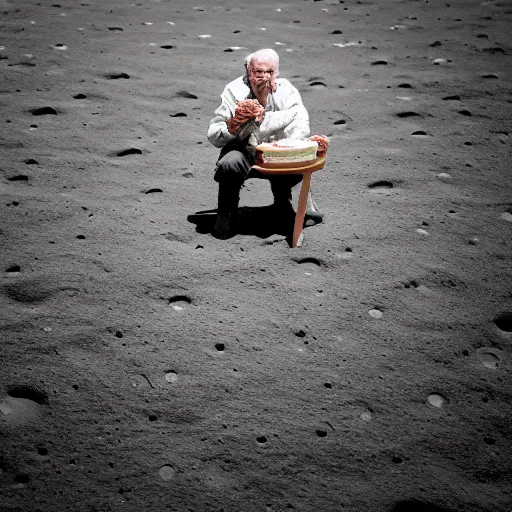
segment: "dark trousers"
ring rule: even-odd
[[[214,178],[219,184],[218,207],[219,212],[228,213],[235,213],[238,207],[239,197],[241,188],[246,179],[253,178],[269,179],[274,199],[274,203],[279,205],[288,202],[291,198],[291,189],[302,180],[302,175],[285,175],[277,176],[265,175],[252,168],[255,161],[254,157],[244,144],[236,143],[232,143],[225,146],[222,150],[218,160]]]

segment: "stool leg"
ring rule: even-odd
[[[300,192],[294,226],[292,241],[292,248],[296,248],[300,235],[302,231],[307,204],[308,193],[310,188],[311,178],[311,172],[304,172],[303,177],[302,184]]]

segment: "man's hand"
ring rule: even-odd
[[[262,121],[265,110],[257,100],[244,100],[237,103],[237,107],[234,116],[230,118],[226,121],[228,130],[232,135],[236,135],[241,129],[242,125],[252,120],[259,122]]]
[[[322,157],[326,154],[328,149],[329,141],[328,137],[324,135],[314,135],[309,138],[309,140],[314,141],[318,143],[318,148],[317,155],[318,157]]]

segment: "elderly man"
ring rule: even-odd
[[[219,183],[218,200],[218,213],[212,234],[219,239],[228,239],[236,234],[236,216],[238,208],[240,190],[245,180],[252,177],[269,178],[274,199],[273,207],[277,217],[287,219],[293,217],[294,213],[291,203],[291,188],[303,179],[300,175],[265,176],[252,169],[255,159],[255,148],[259,143],[286,138],[304,139],[309,136],[309,117],[297,89],[286,79],[278,78],[279,58],[273,49],[262,49],[246,57],[246,75],[238,78],[228,84],[221,95],[222,100],[209,124],[207,137],[213,145],[222,149],[218,160],[214,178]],[[309,196],[307,214],[317,222],[321,222],[322,216]]]

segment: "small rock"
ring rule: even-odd
[[[445,183],[451,183],[453,180],[452,176],[448,173],[446,173],[442,172],[444,173],[440,173],[435,177],[441,181]]]
[[[262,241],[261,245],[271,245],[278,242],[285,240],[286,238],[285,236],[276,234],[274,234],[270,236]]]

